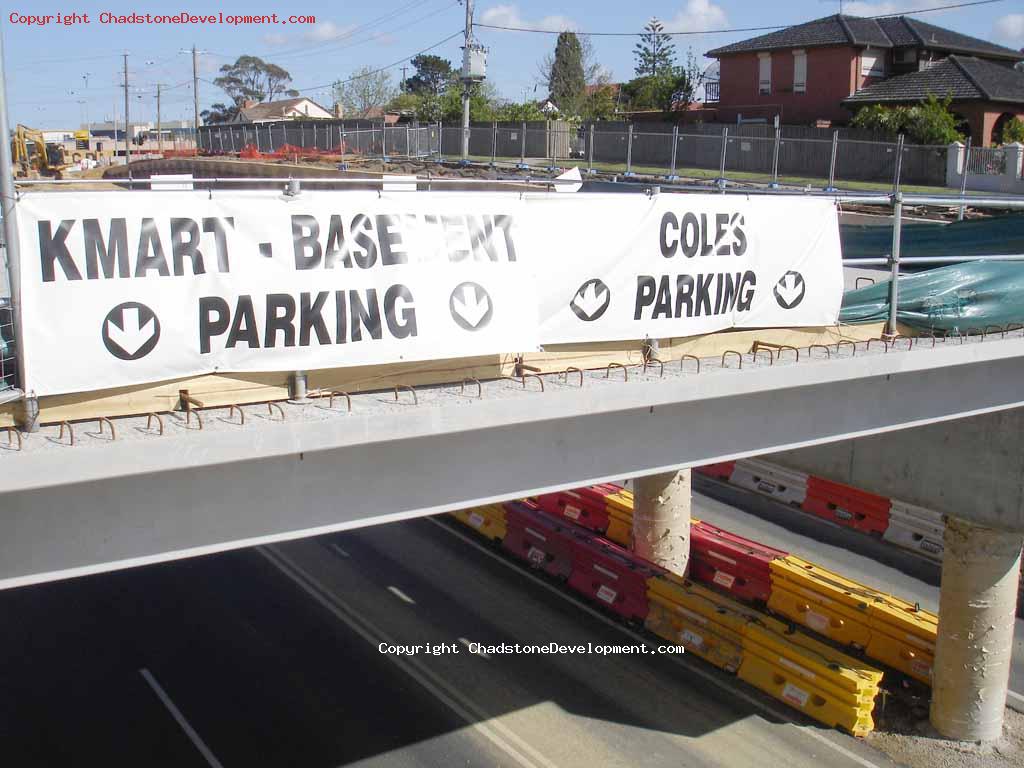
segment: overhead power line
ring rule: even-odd
[[[328,83],[293,89],[301,93],[314,91],[331,87],[335,85],[343,85],[395,68],[408,61],[416,57],[432,50],[457,37],[461,37],[465,31],[461,29],[454,33],[435,43],[412,54],[403,57],[389,64],[368,72],[343,80],[336,80]]]
[[[497,25],[482,23],[474,23],[474,27],[506,31],[557,35],[567,31],[580,35],[598,37],[637,37],[646,33],[642,31],[630,32],[582,31],[567,29],[546,29]],[[791,24],[749,27],[739,27],[690,31],[666,31],[661,34],[672,36],[690,36],[780,30],[798,24]],[[975,0],[971,2],[959,3],[878,15],[860,18],[875,19],[891,18],[906,15],[911,15],[1005,2],[1005,0]]]

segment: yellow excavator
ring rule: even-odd
[[[18,178],[37,178],[41,176],[60,179],[63,171],[71,165],[64,147],[57,143],[46,143],[42,131],[18,124],[12,138],[12,161],[16,169],[15,173]]]

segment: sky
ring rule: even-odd
[[[114,111],[123,120],[122,65],[127,51],[132,120],[156,121],[156,83],[163,83],[162,112],[164,119],[192,119],[191,46],[200,52],[200,110],[227,97],[212,83],[220,68],[243,54],[255,54],[290,71],[295,88],[327,107],[331,105],[330,84],[363,66],[388,67],[397,86],[403,61],[426,48],[460,66],[465,7],[456,0],[352,0],[346,3],[324,0],[245,0],[182,0],[163,6],[117,0],[46,8],[48,0],[32,0],[17,6],[6,2],[1,21],[11,122],[46,129],[70,129],[88,121],[109,121]],[[695,33],[674,38],[678,53],[691,49],[698,56],[719,45],[761,34],[757,31],[712,33],[708,30],[790,25],[839,12],[838,0],[645,0],[633,4],[600,0],[476,0],[477,23],[557,31],[569,29],[581,32],[638,32],[651,17],[662,19],[667,31]],[[477,28],[476,38],[488,48],[488,78],[503,98],[516,101],[545,96],[537,64],[554,47],[556,35]],[[1024,48],[1024,15],[1018,0],[1002,0],[986,5],[919,14],[919,19],[1016,48]],[[315,23],[254,25],[200,22],[157,25],[101,23],[101,12],[116,14],[276,14],[283,19],[296,15],[316,17]],[[595,36],[592,40],[597,58],[616,82],[633,77],[635,37]],[[853,15],[911,13],[958,0],[844,0],[843,12]],[[88,14],[90,23],[57,24],[57,14]],[[25,23],[28,16],[43,17],[34,24]]]

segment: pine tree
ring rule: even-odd
[[[654,76],[673,68],[675,61],[675,47],[669,35],[665,33],[662,23],[656,18],[652,18],[646,25],[639,41],[635,46],[634,55],[636,59],[635,73],[637,77]]]
[[[563,115],[572,115],[577,113],[583,99],[586,85],[582,58],[582,46],[576,34],[572,32],[563,32],[558,35],[554,57],[548,79],[549,93],[551,99]]]

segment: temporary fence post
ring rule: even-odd
[[[725,172],[726,166],[728,139],[728,126],[722,128],[720,159],[720,171],[719,176],[716,180],[716,186],[724,193],[726,184]]]
[[[528,166],[526,162],[526,150],[527,142],[526,137],[527,125],[526,121],[522,121],[521,142],[521,154],[520,161],[517,165],[517,169],[522,170],[527,170]]]
[[[781,127],[776,124],[774,132],[772,171],[772,180],[768,185],[770,189],[778,189],[780,186],[778,180],[778,169],[780,152],[781,138]]]
[[[387,130],[386,117],[385,120],[382,124],[382,162],[386,163],[388,159],[386,143],[386,132]]]
[[[904,141],[904,134],[899,134],[897,139],[896,154],[893,183],[893,194],[899,193]]]
[[[411,136],[410,126],[407,123],[406,128],[406,149],[405,153],[406,157],[412,157],[413,155],[410,142]]]
[[[837,157],[838,139],[839,134],[838,130],[834,130],[832,138],[831,156],[830,161],[828,183],[824,191],[831,193],[837,192],[834,182]]]
[[[259,135],[259,125],[257,122],[254,126],[255,140],[257,152],[261,152],[260,148]],[[269,134],[269,127],[268,132]]]
[[[595,173],[593,166],[594,147],[595,131],[595,127],[593,123],[590,123],[588,133],[588,163],[587,172],[589,176]]]
[[[0,209],[3,219],[6,272],[10,294],[19,386],[25,394],[18,425],[27,432],[39,431],[38,402],[25,377],[25,367],[21,312],[20,279],[20,246],[17,223],[17,203],[9,128],[3,43],[0,38],[0,178]]]
[[[635,175],[632,170],[632,151],[634,131],[634,126],[631,122],[628,126],[627,141],[627,148],[626,169],[623,175],[626,177],[631,177]]]
[[[674,125],[672,133],[672,142],[669,173],[666,177],[666,181],[676,181],[680,177],[676,174],[677,156],[677,152],[679,136],[679,130],[678,125]]]
[[[492,146],[491,159],[490,163],[491,167],[496,167],[496,153],[497,133],[498,129],[496,120],[492,124]]]
[[[229,131],[230,148],[232,153],[236,151],[234,134],[234,130],[233,125]]]
[[[965,196],[970,157],[972,146],[972,137],[969,135],[966,140],[961,171],[960,196],[962,200]],[[964,220],[966,205],[960,204],[958,212],[958,220]]]
[[[897,335],[898,282],[900,271],[901,227],[903,201],[901,192],[896,192],[892,197],[893,216],[892,241],[890,259],[891,273],[889,297],[890,304],[887,331],[890,335]]]
[[[219,150],[222,155],[224,152],[223,131],[223,127],[218,127],[218,132]]]
[[[553,172],[556,168],[555,162],[556,156],[556,142],[553,137],[552,120],[546,121],[545,134],[546,152],[547,164],[546,171]],[[554,128],[554,132],[556,136],[558,129]]]
[[[289,378],[289,402],[300,404],[304,404],[309,402],[308,393],[308,379],[307,374],[303,371],[295,371]]]

